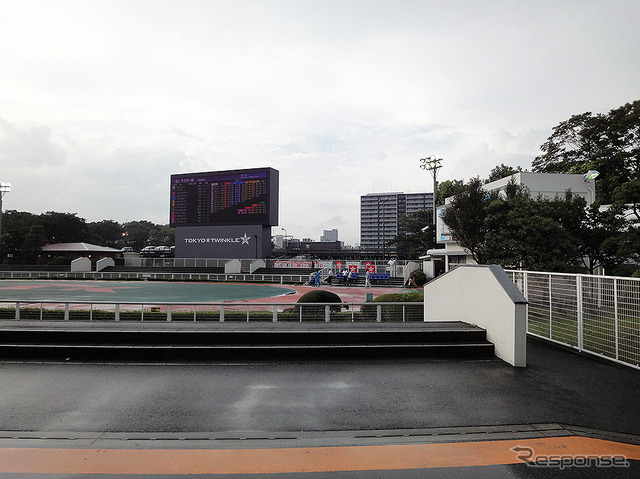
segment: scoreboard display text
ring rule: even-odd
[[[170,226],[239,225],[277,225],[278,171],[270,168],[251,169],[171,175]]]

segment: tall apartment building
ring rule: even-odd
[[[394,193],[370,193],[361,197],[360,245],[361,251],[376,256],[387,257],[396,252],[395,246],[388,246],[387,243],[401,232],[400,219],[409,214],[433,208],[433,193]]]

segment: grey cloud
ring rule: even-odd
[[[66,157],[66,150],[54,141],[51,129],[47,126],[41,126],[21,127],[13,125],[4,119],[0,119],[0,164],[6,168],[26,167],[37,168],[48,166],[58,166],[64,162]]]

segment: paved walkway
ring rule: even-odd
[[[529,343],[528,368],[514,368],[501,361],[409,361],[234,364],[134,365],[0,363],[0,431],[0,473],[22,478],[45,472],[58,474],[44,477],[96,477],[100,473],[129,478],[143,472],[157,478],[169,474],[221,474],[230,477],[306,477],[498,477],[559,478],[598,477],[640,477],[640,414],[640,374],[542,344]]]
[[[316,478],[320,477],[441,478],[582,478],[640,478],[640,373],[530,340],[527,368],[513,368],[500,360],[460,361],[434,360],[300,363],[290,362],[191,364],[164,365],[0,362],[0,478],[78,478],[173,477],[177,474],[207,477]],[[344,302],[364,302],[366,293],[380,294],[403,291],[395,288],[332,287],[322,287],[336,292]],[[241,299],[248,302],[294,302],[313,286],[282,286],[287,296]],[[96,284],[59,282],[56,286],[78,288],[114,297],[111,289]],[[106,327],[157,327],[157,323],[121,324]],[[64,327],[87,327],[82,323],[69,323]],[[248,327],[281,327],[268,323]],[[50,327],[46,322],[23,326]],[[189,324],[196,328],[211,325]]]

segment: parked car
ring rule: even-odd
[[[160,257],[168,257],[172,256],[172,251],[170,247],[166,246],[157,246],[155,249],[155,256]]]
[[[145,246],[140,252],[140,256],[143,257],[152,257],[156,256],[156,246]]]
[[[131,247],[123,247],[121,250],[122,253],[133,253],[135,252],[133,248]]]

